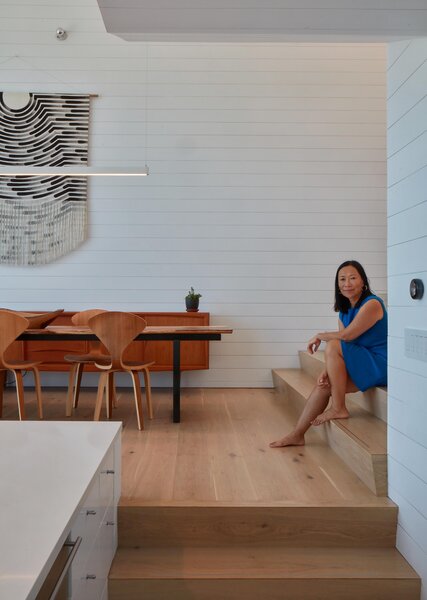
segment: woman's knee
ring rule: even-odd
[[[326,356],[341,355],[342,355],[342,352],[340,340],[338,340],[334,339],[327,342],[326,345],[325,352]]]

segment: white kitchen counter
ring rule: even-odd
[[[69,532],[71,524],[76,515],[77,509],[103,458],[121,429],[121,422],[38,422],[34,421],[14,422],[0,422],[0,600],[34,600]]]

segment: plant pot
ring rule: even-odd
[[[185,299],[186,307],[187,312],[198,312],[199,308],[199,298],[190,298],[186,297]]]

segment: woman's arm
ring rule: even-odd
[[[351,341],[357,338],[364,333],[383,317],[383,309],[381,303],[375,299],[371,299],[363,305],[354,319],[347,327],[344,327],[341,321],[339,321],[339,331],[335,332],[326,332],[318,333],[316,337],[323,341],[328,341],[335,339],[346,341]]]
[[[311,354],[316,352],[322,341],[329,341],[335,339],[346,341],[352,341],[369,329],[379,320],[383,317],[383,309],[381,304],[378,300],[372,299],[367,302],[360,310],[352,322],[346,328],[339,318],[339,330],[335,332],[322,332],[317,334],[310,339],[307,346],[307,351]]]

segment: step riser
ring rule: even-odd
[[[234,600],[241,598],[248,600],[259,600],[264,597],[273,600],[326,600],[331,598],[351,600],[419,600],[420,594],[420,583],[412,580],[384,580],[366,579],[362,581],[351,579],[332,580],[315,578],[317,579],[291,580],[280,579],[274,580],[257,579],[233,580],[163,580],[159,581],[115,580],[109,580],[109,600],[162,600],[169,598],[176,600],[189,600],[189,598],[200,600]]]
[[[372,492],[378,496],[387,496],[387,459],[386,455],[373,456],[365,450],[348,435],[344,433],[337,424],[332,421],[324,426],[312,428],[323,440],[327,442],[330,446],[364,483]],[[292,406],[292,410],[299,415],[303,409],[307,401],[305,397],[285,381],[273,371],[273,379],[276,390],[284,399],[288,406]]]
[[[385,422],[387,422],[387,392],[381,388],[372,388],[364,392],[359,392],[351,394],[348,394],[348,397],[362,408],[375,416]],[[299,356],[301,368],[315,380],[324,369],[324,362],[323,362],[314,356],[312,356],[305,352],[299,352]]]
[[[397,522],[397,510],[396,506],[324,507],[315,506],[305,507],[165,507],[148,506],[144,507],[120,506],[118,517],[119,547],[152,546],[202,546],[245,545],[258,546],[357,547],[394,547]]]

